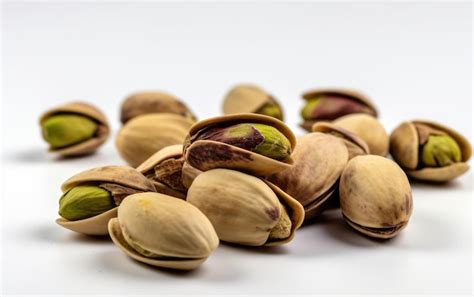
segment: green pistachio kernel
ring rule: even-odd
[[[59,201],[59,215],[68,220],[72,221],[84,219],[98,215],[116,207],[113,198],[110,193],[106,190],[96,186],[76,186],[63,194]]]
[[[277,104],[273,103],[267,103],[254,113],[270,116],[280,120],[284,120],[283,119],[282,113],[280,108]]]
[[[45,141],[49,143],[52,148],[57,148],[66,147],[92,138],[97,131],[98,125],[95,121],[85,116],[70,114],[63,114],[59,115],[55,115],[48,118],[42,125],[42,134]]]
[[[289,141],[280,131],[273,127],[268,125],[260,124],[250,124],[253,128],[257,129],[264,138],[264,141],[255,148],[254,151],[255,152],[273,159],[282,160],[288,158],[291,154],[291,145]]]
[[[291,227],[292,225],[291,220],[284,206],[282,204],[280,208],[281,212],[281,213],[277,223],[270,232],[268,240],[270,241],[274,240],[278,240],[288,238],[291,234]]]
[[[427,141],[424,145],[422,151],[422,161],[425,166],[434,167],[441,167],[453,164],[461,161],[461,150],[459,146],[455,140],[451,137],[446,135],[430,135]]]
[[[301,115],[304,120],[311,120],[313,111],[319,103],[320,102],[320,98],[312,98],[307,101],[305,105],[302,109],[301,111]]]

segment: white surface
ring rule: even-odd
[[[373,241],[354,232],[343,222],[337,210],[323,215],[319,221],[303,228],[288,246],[269,249],[242,248],[222,244],[200,269],[189,273],[177,273],[153,269],[130,260],[109,241],[79,236],[55,225],[60,184],[71,175],[91,167],[123,163],[115,151],[112,138],[96,156],[59,162],[45,152],[46,147],[40,137],[37,119],[42,110],[68,100],[80,98],[94,102],[106,111],[115,131],[118,127],[119,102],[129,93],[136,90],[163,89],[182,97],[201,118],[218,115],[222,96],[232,84],[243,81],[256,82],[271,92],[284,104],[288,124],[297,131],[298,112],[302,104],[299,94],[309,88],[323,86],[343,86],[359,88],[371,96],[381,111],[381,118],[390,132],[401,120],[416,118],[437,119],[472,139],[471,88],[471,4],[323,4],[154,4],[150,3],[134,4],[19,4],[7,3],[3,9],[3,128],[2,251],[3,293],[44,294],[214,293],[469,293],[472,289],[472,223],[471,219],[472,171],[449,185],[441,186],[417,184],[413,186],[414,210],[410,225],[396,238],[386,242]]]

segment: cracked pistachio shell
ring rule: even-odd
[[[436,182],[445,182],[453,179],[463,174],[470,168],[466,162],[470,159],[472,152],[471,145],[467,139],[452,129],[441,124],[430,121],[423,120],[405,121],[395,129],[390,136],[390,152],[396,162],[404,169],[408,176],[421,180]],[[457,162],[447,166],[441,167],[426,167],[420,166],[419,155],[419,150],[422,145],[420,142],[420,136],[416,125],[423,125],[431,129],[436,130],[434,134],[443,134],[452,137],[460,147],[461,153],[461,162]]]
[[[371,154],[385,156],[388,154],[389,146],[389,137],[384,128],[381,122],[374,117],[366,114],[351,114],[339,118],[331,123],[345,129],[358,136],[365,141]]]
[[[278,161],[254,152],[224,143],[210,140],[195,140],[196,134],[205,128],[216,126],[225,126],[242,123],[257,123],[272,126],[284,135],[289,141],[292,151],[296,143],[295,137],[291,130],[282,122],[274,118],[257,114],[233,114],[231,115],[223,116],[212,118],[198,122],[192,126],[184,143],[184,153],[185,161],[198,170],[204,171],[216,168],[225,168],[243,171],[261,176],[267,175],[281,171],[290,167],[293,161],[291,156],[284,160]]]
[[[363,140],[358,136],[343,128],[339,127],[327,122],[318,122],[313,125],[312,130],[314,132],[319,132],[335,136],[342,139],[348,151],[349,155],[349,160],[356,156],[369,154],[369,149],[367,145],[364,140]]]
[[[298,202],[272,184],[256,177],[228,169],[214,169],[202,173],[195,179],[188,191],[187,201],[201,210],[213,224],[220,239],[224,241],[251,246],[263,246],[279,245],[289,242],[294,236],[295,230],[299,228],[304,218],[304,210]],[[284,216],[283,207],[288,217],[286,228],[286,237],[270,238],[270,234],[279,226]]]
[[[326,203],[333,194],[337,187],[339,178],[348,161],[348,151],[342,139],[318,132],[313,132],[298,138],[296,147],[293,153],[294,165],[288,169],[268,177],[268,180],[277,186],[298,201],[304,207],[306,220],[314,218],[318,214],[324,209]]]
[[[181,178],[182,166],[179,167],[179,172],[176,172],[176,166],[168,166],[167,164],[171,161],[179,162],[182,158],[183,146],[179,144],[165,147],[154,154],[140,165],[136,169],[152,181],[157,192],[185,200],[185,191],[177,190],[176,183],[182,184]],[[160,168],[159,172],[161,176],[157,176],[157,169]]]
[[[182,182],[186,189],[190,189],[189,188],[196,177],[204,171],[197,169],[186,162],[184,162],[182,169]]]
[[[329,99],[334,98],[343,98],[352,100],[355,104],[360,104],[360,106],[366,108],[362,112],[373,115],[375,117],[377,117],[378,113],[374,105],[368,97],[364,94],[358,91],[352,89],[334,88],[321,88],[317,89],[310,90],[302,94],[302,98],[306,101],[310,101],[314,99],[321,98],[325,98]],[[354,113],[354,111],[346,110],[341,110],[337,112],[340,115],[326,116],[321,115],[321,118],[303,119],[303,123],[299,125],[310,133],[315,122],[320,121],[329,121],[334,120],[339,117],[345,115],[349,114]],[[335,108],[332,104],[332,106],[328,106],[327,111],[335,114]]]
[[[84,102],[71,102],[51,109],[42,114],[39,121],[41,126],[52,116],[64,114],[73,114],[87,117],[97,123],[98,127],[93,137],[75,144],[69,146],[58,148],[54,148],[50,147],[49,151],[64,157],[85,155],[95,152],[108,138],[110,131],[109,125],[105,116],[101,111],[91,104]]]
[[[61,187],[62,192],[64,193],[73,188],[80,185],[91,185],[114,184],[138,191],[155,191],[154,185],[139,172],[132,168],[127,166],[106,166],[91,169],[79,173],[73,176],[64,182]],[[106,212],[86,219],[73,221],[69,221],[63,218],[59,218],[55,221],[63,227],[79,233],[90,235],[108,235],[107,224],[109,219],[115,217],[117,213],[116,207]]]
[[[275,117],[280,120],[283,120],[283,115],[281,106],[272,96],[256,85],[248,84],[240,84],[233,87],[224,97],[223,110],[224,114],[247,113],[262,113],[262,110],[267,104],[274,105],[279,110],[279,114],[274,112],[273,115],[263,113],[263,114]]]
[[[195,118],[191,111],[181,100],[170,94],[163,92],[140,92],[131,95],[126,98],[122,104],[121,111],[121,121],[124,125],[129,120],[140,115],[154,113],[170,113],[180,115],[193,121]]]
[[[364,234],[372,237],[381,238],[390,238],[395,236],[407,225],[412,212],[413,203],[410,185],[407,177],[401,168],[394,162],[384,157],[372,155],[367,155],[363,156],[358,156],[349,161],[342,174],[339,187],[341,210],[346,221],[351,227]]]
[[[154,266],[167,268],[187,270],[196,268],[206,260],[219,244],[219,240],[209,219],[196,207],[185,201],[159,193],[139,193],[128,196],[118,208],[118,216],[110,221],[108,227],[112,240],[122,251],[135,260]]]
[[[182,144],[189,130],[193,123],[191,120],[176,114],[161,113],[159,114],[147,114],[135,117],[126,123],[120,130],[116,138],[116,146],[120,154],[124,160],[134,167],[138,166],[155,153],[164,147],[177,144]]]

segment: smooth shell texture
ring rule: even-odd
[[[307,100],[323,95],[339,95],[351,98],[360,102],[371,108],[374,112],[377,117],[377,110],[374,105],[368,97],[360,92],[356,90],[351,89],[335,88],[320,88],[316,89],[310,90],[302,94],[303,99]]]
[[[182,182],[185,188],[189,189],[189,188],[196,177],[204,171],[202,171],[200,170],[195,168],[188,163],[186,162],[184,162],[182,169]]]
[[[187,134],[189,129],[193,125],[193,121],[177,114],[160,113],[162,114],[148,114],[135,117],[126,123],[119,132],[116,138],[116,146],[122,158],[134,167],[138,166],[155,153],[164,147],[177,144],[182,144]]]
[[[187,201],[196,206],[208,217],[213,224],[220,239],[229,242],[252,246],[273,245],[279,245],[290,241],[296,229],[301,225],[304,215],[302,207],[292,198],[279,190],[273,185],[268,184],[259,178],[236,171],[225,169],[214,169],[200,174],[194,181],[188,191]],[[285,206],[292,222],[291,233],[290,237],[280,240],[268,241],[270,232],[279,220],[281,203]]]
[[[140,115],[154,113],[168,113],[177,114],[185,117],[192,118],[194,117],[188,107],[176,97],[165,92],[141,92],[130,95],[126,98],[122,104],[121,111],[121,121],[123,124],[132,118]]]
[[[196,267],[201,263],[217,248],[219,240],[211,223],[196,207],[182,200],[158,193],[141,193],[128,196],[119,207],[117,219],[110,222],[109,228],[113,241],[125,252],[133,258],[149,264],[164,267],[180,269],[191,269]],[[136,251],[132,246],[160,256],[160,258],[152,258],[144,256]]]
[[[305,218],[310,219],[319,213],[323,204],[331,195],[337,185],[337,182],[348,160],[348,151],[342,139],[321,133],[317,132],[313,132],[298,138],[296,147],[293,153],[294,164],[291,168],[268,177],[269,180],[285,192],[301,203],[305,210]]]
[[[349,160],[358,155],[362,155],[369,154],[369,149],[365,141],[353,133],[343,128],[337,126],[328,122],[318,122],[313,125],[312,130],[314,132],[318,132],[325,133],[330,135],[334,133],[343,140],[345,145],[348,150],[349,156]]]
[[[288,168],[293,162],[291,157],[284,161],[278,161],[256,153],[238,147],[215,141],[207,140],[202,140],[192,141],[192,137],[199,131],[204,128],[214,125],[229,125],[241,123],[259,123],[272,126],[279,130],[290,142],[292,150],[296,143],[295,137],[291,130],[282,122],[271,117],[257,114],[233,114],[230,115],[207,119],[199,122],[192,126],[184,144],[184,152],[185,160],[194,168],[204,171],[216,168],[226,168],[239,170],[251,173],[257,175],[266,175],[278,172]]]
[[[390,136],[390,152],[396,162],[405,169],[406,173],[410,176],[417,179],[422,180],[438,182],[443,182],[451,180],[463,174],[469,169],[469,165],[466,163],[470,158],[472,154],[472,149],[470,144],[467,139],[455,131],[443,125],[430,121],[422,120],[406,121],[401,124],[394,130]],[[444,132],[453,138],[457,142],[461,149],[462,157],[462,162],[456,163],[448,166],[440,167],[428,167],[417,169],[419,161],[419,148],[420,146],[418,132],[415,126],[416,123],[425,125]]]
[[[407,177],[400,167],[394,162],[386,158],[373,155],[367,155],[354,157],[347,165],[342,174],[339,187],[341,210],[348,223],[357,230],[369,236],[380,238],[391,238],[400,232],[407,224],[411,214],[413,205],[410,185]]]
[[[75,221],[69,221],[63,218],[56,219],[56,223],[65,228],[75,232],[81,233],[87,235],[101,236],[108,235],[108,227],[107,227],[109,220],[117,216],[117,211],[118,207],[115,208],[96,216],[86,219]]]
[[[351,114],[339,118],[331,123],[335,125],[343,128],[355,134],[365,141],[369,148],[370,154],[373,154],[382,156],[386,156],[388,152],[389,148],[389,137],[386,132],[382,124],[374,117],[369,115],[363,114]]]
[[[267,103],[272,102],[276,103],[274,99],[261,88],[255,85],[247,84],[242,84],[234,87],[225,95],[223,106],[223,110],[224,114],[247,113],[251,113],[255,112]]]
[[[101,111],[94,106],[85,102],[73,102],[61,105],[49,110],[41,115],[39,122],[41,126],[44,121],[52,115],[64,113],[72,113],[89,117],[99,124],[99,133],[94,137],[90,139],[71,146],[58,149],[50,149],[51,152],[57,153],[62,156],[75,156],[89,154],[95,152],[99,146],[101,146],[108,138],[110,131],[106,117]]]

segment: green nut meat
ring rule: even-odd
[[[45,141],[49,143],[52,148],[60,148],[69,146],[93,138],[98,128],[98,124],[93,120],[85,116],[70,114],[59,114],[46,119],[42,125],[42,134]]]
[[[264,105],[254,113],[270,116],[280,120],[283,120],[283,115],[281,109],[278,105],[278,104],[270,102]]]
[[[446,135],[431,135],[426,143],[423,147],[422,152],[422,161],[425,166],[436,167],[441,167],[453,164],[461,161],[461,150],[459,146],[455,140],[451,137]]]
[[[59,202],[59,215],[64,218],[71,221],[79,220],[89,218],[105,212],[115,207],[114,199],[108,191],[100,187],[94,186],[77,186],[64,193]]]
[[[305,120],[311,120],[312,118],[312,113],[320,101],[320,99],[319,98],[315,98],[313,99],[309,99],[304,107],[302,108],[301,113],[301,117]]]
[[[213,127],[202,133],[198,138],[200,140],[212,140],[236,146],[262,155],[277,160],[285,160],[290,156],[292,151],[290,141],[279,131],[275,128],[269,125],[254,123],[243,123],[224,127]]]

